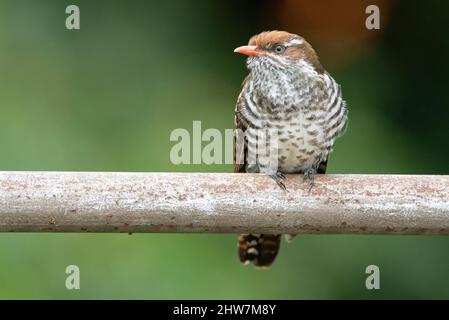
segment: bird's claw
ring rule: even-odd
[[[312,167],[311,169],[309,169],[304,172],[304,176],[303,181],[309,183],[309,193],[310,193],[314,186],[315,182],[315,178],[316,170],[315,171]]]
[[[275,181],[281,189],[286,190],[285,181],[286,178],[284,174],[280,172],[276,172],[276,173],[270,175],[271,178],[275,180]]]

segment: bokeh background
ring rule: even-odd
[[[201,120],[204,128],[232,129],[234,104],[246,71],[243,57],[232,54],[234,48],[247,42],[250,36],[266,29],[283,29],[300,34],[310,41],[321,56],[321,62],[341,85],[350,110],[348,132],[337,143],[329,164],[329,173],[449,174],[449,140],[448,134],[449,106],[449,38],[446,33],[449,20],[449,2],[437,0],[419,1],[292,1],[181,1],[126,1],[0,0],[0,170],[143,171],[233,171],[230,165],[172,165],[169,158],[171,131],[176,128],[191,129],[193,120]],[[123,299],[218,298],[310,299],[331,298],[449,298],[449,237],[425,236],[380,236],[318,235],[300,236],[293,243],[283,246],[274,266],[268,270],[257,270],[237,263],[235,235],[191,234],[0,234],[0,298],[54,299],[106,298]],[[81,31],[65,30],[65,7],[75,3],[81,8]],[[381,273],[381,291],[365,290],[365,267],[370,264],[379,265]],[[81,291],[65,289],[65,267],[74,263],[81,268]],[[380,5],[381,30],[365,29],[365,7],[370,4]]]

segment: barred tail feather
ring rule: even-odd
[[[239,236],[238,248],[238,252],[239,258],[242,263],[247,264],[251,262],[257,267],[269,267],[273,262],[276,257],[279,250],[280,246],[281,235],[253,234],[243,234]]]

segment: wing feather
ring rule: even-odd
[[[242,115],[242,110],[246,109],[245,100],[243,97],[244,92],[247,90],[247,85],[251,76],[249,74],[245,79],[242,84],[242,89],[237,100],[235,111],[235,124],[234,147],[234,173],[245,172],[245,167],[247,155],[247,142],[245,137],[245,133],[248,127],[248,124],[245,119]]]

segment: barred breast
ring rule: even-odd
[[[291,121],[284,121],[285,127],[279,130],[279,168],[282,172],[289,173],[297,173],[304,172],[311,168],[317,167],[321,162],[326,161],[336,139],[343,133],[347,119],[347,111],[344,100],[342,99],[341,88],[329,75],[325,74],[323,78],[325,84],[325,88],[321,93],[317,93],[311,100],[315,102],[307,106],[303,106],[297,110],[292,114],[283,115],[285,120],[291,117]]]
[[[315,168],[328,157],[336,138],[342,134],[346,125],[347,111],[341,92],[340,86],[326,72],[317,81],[308,83],[308,85],[301,84],[302,92],[301,96],[295,97],[292,93],[291,103],[279,107],[258,94],[250,82],[239,99],[241,106],[239,110],[242,118],[248,123],[246,134],[248,149],[255,149],[257,144],[257,138],[260,131],[267,128],[276,129],[278,134],[277,145],[277,152],[272,153],[277,159],[278,171],[285,173],[302,173]],[[247,164],[247,172],[258,172],[258,166],[253,164]],[[288,90],[283,91],[283,101],[290,99]]]

